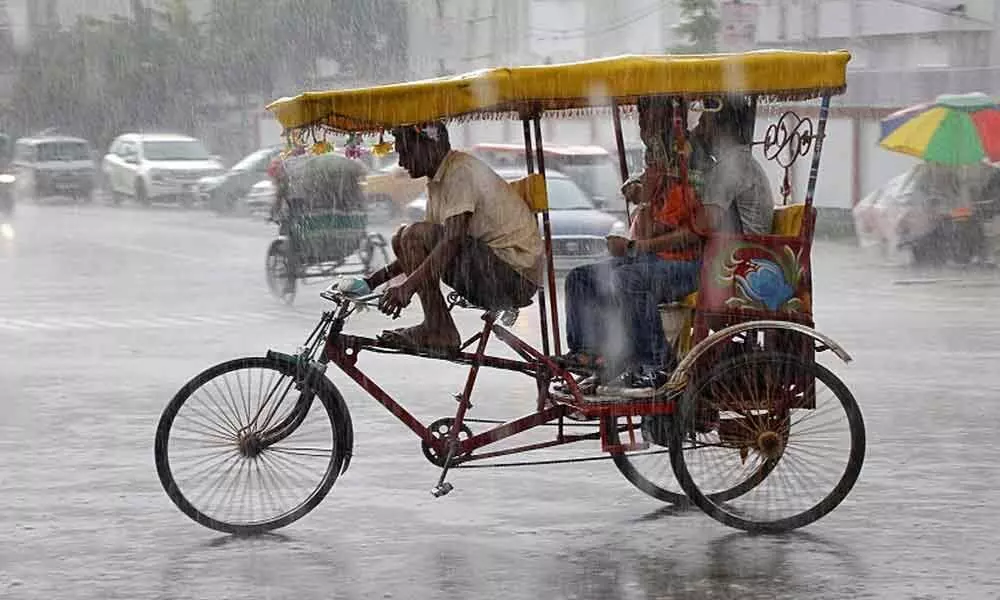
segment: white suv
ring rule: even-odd
[[[171,134],[139,134],[133,133],[120,136],[114,140],[102,162],[102,168],[105,184],[115,204],[120,204],[125,197],[132,197],[141,204],[147,204],[153,201],[178,201],[188,205],[196,199],[198,182],[202,177],[222,174],[225,169],[217,157],[210,155],[199,140],[187,136]]]

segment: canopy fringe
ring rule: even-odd
[[[547,119],[564,119],[581,118],[611,114],[612,108],[611,104],[565,109],[543,109],[549,101],[534,99],[522,107],[512,106],[491,108],[464,114],[442,116],[441,119],[447,123],[462,124],[481,121],[520,120],[524,117],[533,117],[539,115]],[[356,122],[350,127],[334,127],[331,122],[348,120],[345,115],[332,113],[309,124],[285,130],[284,135],[290,135],[300,131],[315,135],[323,133],[379,135],[397,126],[410,123],[368,123]],[[821,96],[843,94],[846,90],[846,85],[837,88],[803,89],[784,91],[771,91],[759,94],[743,91],[738,94],[757,98],[759,107],[769,109],[768,105],[780,103],[811,100]],[[636,113],[637,97],[617,99],[622,116],[633,117]],[[701,93],[693,94],[674,94],[664,95],[690,101],[699,99],[712,94]]]

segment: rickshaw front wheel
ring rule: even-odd
[[[154,452],[158,477],[169,498],[188,517],[207,528],[236,535],[257,534],[283,527],[303,517],[321,502],[344,469],[350,456],[353,436],[349,412],[337,388],[325,377],[302,377],[301,367],[294,361],[269,356],[236,359],[211,367],[188,382],[166,406],[157,427]]]
[[[679,401],[670,440],[670,459],[677,482],[692,502],[713,518],[729,526],[755,533],[779,533],[807,525],[826,515],[841,503],[858,480],[864,459],[866,439],[862,414],[853,396],[842,381],[815,360],[781,352],[767,351],[732,356],[696,375]],[[746,472],[759,473],[739,495],[727,499],[713,494],[718,482]],[[705,432],[705,414],[716,415],[709,431],[714,441],[696,450],[683,451],[684,443]],[[711,468],[697,462],[700,453],[712,453]]]

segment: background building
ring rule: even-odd
[[[913,163],[912,159],[878,149],[879,119],[893,110],[948,93],[982,92],[1000,96],[1000,0],[720,0],[717,4],[722,21],[719,43],[721,50],[742,50],[755,48],[850,49],[853,57],[849,67],[848,92],[834,101],[816,203],[830,207],[847,208]],[[674,29],[682,17],[676,0],[410,0],[409,64],[412,77],[429,77],[495,65],[513,65],[577,60],[630,53],[663,53],[682,42]],[[612,148],[611,127],[607,119],[548,122],[549,143],[593,143]],[[480,141],[520,141],[520,128],[509,123],[486,122],[457,127],[459,144]],[[801,190],[807,178],[807,164],[793,171],[793,185]],[[635,123],[626,120],[626,138],[636,139]],[[765,113],[758,124],[758,138],[771,122]],[[772,168],[776,189],[782,173]]]

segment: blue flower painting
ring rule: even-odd
[[[782,270],[775,262],[764,259],[751,259],[745,276],[735,276],[735,279],[741,290],[751,301],[762,303],[769,311],[777,311],[789,300],[794,296],[795,290],[786,281]]]
[[[719,283],[732,284],[734,295],[726,300],[726,304],[733,308],[744,308],[762,310],[773,312],[795,312],[803,309],[803,302],[796,294],[801,280],[804,275],[800,254],[787,247],[776,250],[757,244],[742,244],[732,250],[725,261]],[[747,252],[753,257],[746,257]]]

